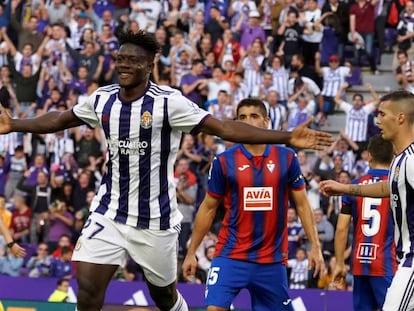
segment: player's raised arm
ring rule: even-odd
[[[61,112],[55,111],[51,111],[44,114],[40,116],[35,118],[25,119],[14,119],[10,116],[8,112],[4,107],[0,105],[0,134],[5,134],[11,132],[20,132],[43,133],[51,133],[59,131],[64,129],[73,127],[85,124],[73,114],[72,110],[68,110]]]
[[[320,189],[321,193],[327,196],[333,196],[346,194],[355,196],[372,197],[377,198],[388,197],[390,196],[390,192],[387,181],[382,181],[377,183],[364,185],[346,184],[342,184],[337,182],[333,180],[325,180],[320,182]]]
[[[314,119],[311,118],[297,127],[291,132],[270,130],[251,126],[245,123],[236,121],[220,121],[210,116],[202,125],[200,130],[208,134],[219,136],[225,140],[241,143],[254,144],[261,144],[265,143],[274,144],[285,144],[299,148],[322,150],[326,147],[331,145],[333,141],[331,134],[319,131],[313,130],[308,127]]]

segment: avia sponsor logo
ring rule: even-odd
[[[243,190],[243,209],[246,211],[265,211],[272,210],[273,206],[273,187],[245,187]]]

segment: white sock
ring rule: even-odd
[[[174,306],[169,310],[171,311],[189,311],[188,306],[186,302],[178,290],[177,291],[178,297],[176,302]]]

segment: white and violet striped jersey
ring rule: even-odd
[[[391,195],[391,207],[393,214],[395,226],[395,231],[394,238],[396,245],[397,258],[400,266],[413,268],[414,250],[414,142],[405,149],[405,150],[395,157],[391,165],[389,179],[389,183]]]
[[[196,131],[198,126],[209,117],[209,113],[201,109],[195,104],[187,99],[178,91],[166,86],[159,86],[150,82],[143,96],[132,101],[124,101],[119,98],[120,86],[115,84],[99,88],[83,103],[74,106],[73,113],[91,127],[101,126],[105,135],[107,143],[107,157],[106,170],[99,188],[91,206],[91,211],[101,214],[114,220],[134,227],[164,230],[171,228],[180,223],[182,217],[177,208],[176,195],[173,174],[173,168],[179,148],[182,133]]]

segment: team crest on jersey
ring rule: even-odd
[[[272,210],[273,206],[273,191],[272,187],[244,187],[243,190],[243,209],[246,211],[267,211]]]
[[[266,164],[268,165],[266,165],[268,169],[272,174],[273,172],[275,167],[275,163],[274,165],[273,161],[268,161],[270,162]]]
[[[80,239],[78,239],[75,246],[75,250],[79,250],[81,247],[81,243]]]
[[[148,111],[146,111],[142,114],[141,119],[141,127],[145,129],[152,127],[153,119],[151,113]]]

